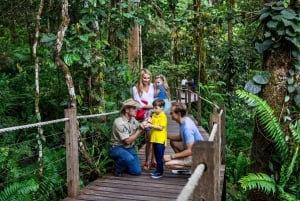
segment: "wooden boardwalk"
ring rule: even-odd
[[[138,176],[125,175],[122,177],[117,177],[111,174],[108,174],[101,178],[99,178],[80,190],[79,195],[75,198],[67,198],[63,201],[95,201],[114,200],[147,201],[168,201],[175,200],[180,193],[184,186],[187,182],[190,175],[175,175],[171,173],[171,170],[165,169],[163,177],[159,179],[152,179],[150,176],[150,172],[154,171],[154,169],[147,171],[143,170],[142,175]],[[179,125],[171,119],[168,113],[168,133],[178,133]],[[138,153],[140,158],[140,162],[141,166],[143,165],[145,156],[144,155],[145,151],[143,146]],[[200,131],[204,132],[204,138],[208,140],[208,134],[200,126],[199,129]],[[173,153],[173,151],[168,144],[165,153]],[[221,183],[223,184],[223,180]]]

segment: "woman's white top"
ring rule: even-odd
[[[146,93],[143,89],[143,92],[141,96],[140,96],[136,87],[135,85],[133,88],[133,98],[137,101],[143,106],[147,105],[141,102],[143,101],[141,100],[149,102],[148,103],[148,105],[152,105],[152,103],[154,99],[154,87],[153,83],[150,83],[149,89]]]

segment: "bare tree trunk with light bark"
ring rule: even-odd
[[[40,70],[39,61],[37,55],[37,48],[39,36],[40,25],[40,21],[42,12],[44,5],[44,0],[41,0],[40,3],[38,11],[36,17],[35,31],[34,36],[32,48],[32,56],[34,61],[35,75],[35,112],[38,122],[41,122],[41,116],[39,108],[39,100],[40,96],[39,85],[39,68]],[[39,175],[42,176],[43,172],[43,146],[42,142],[43,130],[41,126],[38,126],[37,131],[38,132],[36,136],[38,145],[38,153],[39,171]]]

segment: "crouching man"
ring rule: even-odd
[[[170,140],[170,144],[175,154],[169,155],[164,155],[164,159],[166,168],[172,169],[172,173],[177,174],[191,174],[192,158],[192,148],[193,144],[197,141],[203,141],[203,138],[198,129],[196,125],[192,119],[188,117],[185,117],[187,109],[184,103],[173,102],[171,108],[170,113],[172,120],[176,121],[180,125],[179,134],[168,134],[168,139]]]

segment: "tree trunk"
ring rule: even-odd
[[[128,46],[128,64],[132,72],[138,72],[140,68],[141,70],[141,65],[140,44],[140,25],[136,22],[135,21],[135,26],[134,28],[130,30],[130,36]]]
[[[229,92],[233,92],[234,90],[235,82],[234,84],[235,76],[235,72],[233,71],[234,67],[234,58],[232,54],[233,46],[232,48],[233,38],[233,25],[232,21],[233,15],[233,10],[235,5],[235,1],[233,0],[229,0],[228,5],[230,11],[228,15],[228,50],[229,54],[227,59],[226,66],[227,81],[226,86],[227,84],[227,89]]]
[[[269,82],[263,89],[260,96],[265,99],[274,111],[274,115],[278,117],[280,121],[283,115],[283,111],[286,111],[287,106],[284,100],[287,93],[287,83],[286,79],[288,74],[289,69],[293,67],[291,60],[290,54],[290,50],[280,49],[266,55],[264,59],[264,63],[263,70],[268,70],[271,74],[271,78]],[[261,172],[269,174],[274,174],[275,170],[279,174],[281,164],[277,164],[273,157],[274,155],[274,145],[272,141],[261,125],[257,119],[255,122],[255,127],[253,135],[252,149],[251,156],[251,164],[250,168],[251,172]],[[262,193],[254,192],[249,192],[249,199],[254,201],[263,201],[274,200],[271,195],[266,195]],[[282,122],[281,124],[283,129],[286,134],[289,132],[287,123]],[[270,161],[274,166],[273,172],[269,167]]]
[[[40,25],[40,21],[42,12],[44,5],[44,0],[41,0],[40,3],[38,11],[36,17],[35,31],[34,36],[32,48],[32,56],[34,61],[35,71],[35,112],[38,122],[41,122],[41,116],[39,106],[40,95],[39,90],[39,70],[40,70],[38,57],[37,54],[37,48],[39,36]],[[38,153],[39,171],[39,175],[42,176],[43,174],[43,146],[42,142],[43,130],[41,126],[38,126],[38,132],[36,136],[38,145]]]
[[[206,75],[206,68],[205,70],[206,62],[206,52],[204,44],[203,35],[203,28],[199,25],[202,23],[201,14],[201,0],[195,0],[193,1],[195,14],[194,17],[195,24],[194,29],[195,34],[196,54],[196,65],[198,70],[198,74],[197,81],[195,82],[199,82],[199,81],[204,84],[208,83],[207,82]]]
[[[70,99],[70,107],[72,108],[76,108],[76,97],[74,84],[72,78],[70,71],[68,67],[60,57],[61,47],[62,49],[65,33],[66,29],[67,31],[68,25],[70,20],[68,12],[68,8],[69,4],[68,5],[68,0],[63,0],[62,3],[62,21],[58,31],[57,36],[56,43],[54,49],[54,59],[56,64],[62,71],[65,77],[67,86],[68,86],[68,90]]]

